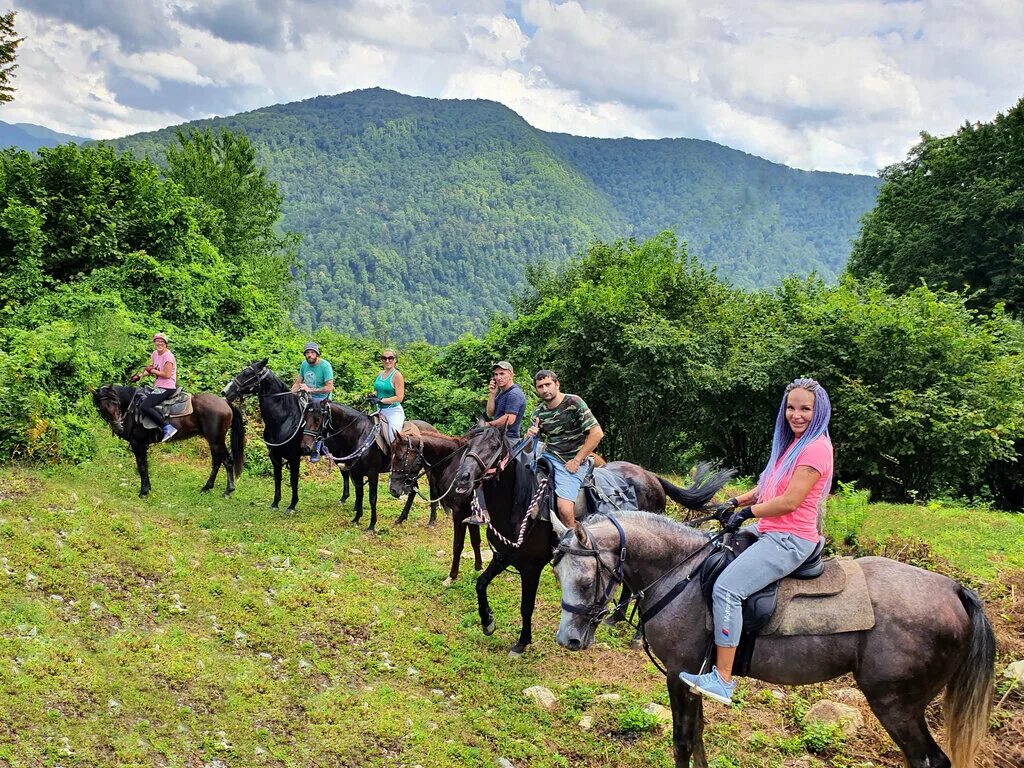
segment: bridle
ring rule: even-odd
[[[606,517],[614,525],[618,533],[618,561],[610,568],[601,557],[605,552],[595,545],[582,548],[574,546],[570,534],[575,538],[575,531],[569,531],[558,544],[557,553],[552,563],[554,568],[564,556],[594,557],[598,565],[599,575],[603,570],[609,578],[602,592],[599,579],[595,587],[595,601],[588,605],[578,605],[561,601],[562,609],[572,614],[586,617],[592,629],[609,613],[623,611],[631,601],[635,604],[627,622],[635,627],[641,635],[645,651],[657,668],[667,675],[665,670],[651,650],[646,637],[645,626],[681,594],[698,576],[701,569],[699,564],[647,609],[642,611],[641,605],[650,591],[666,578],[709,547],[721,546],[720,541],[725,531],[709,536],[706,542],[664,572],[648,585],[640,589],[634,589],[625,576],[624,567],[627,557],[626,534],[620,523],[612,514]],[[609,607],[614,589],[619,583],[631,591],[631,596],[624,601]],[[584,525],[588,545],[592,540],[590,533]]]
[[[235,398],[241,397],[250,392],[250,388],[255,381],[255,386],[251,391],[253,394],[260,395],[263,381],[271,373],[269,368],[264,367],[257,372],[253,372],[244,379],[240,380],[246,369],[232,379],[223,389],[222,392],[226,397],[228,388],[234,385],[236,391]]]
[[[595,546],[575,547],[573,542],[578,540],[574,532],[568,543],[560,541],[552,565],[556,566],[563,556],[593,557],[598,565],[598,578],[595,584],[595,600],[589,605],[579,605],[561,601],[562,609],[574,614],[586,617],[592,626],[599,624],[609,612],[608,606],[617,584],[625,584],[624,565],[627,555],[625,530],[614,516],[609,516],[608,520],[615,526],[619,536],[618,559],[614,567],[609,567],[602,558],[603,552]],[[601,586],[601,573],[607,574],[607,582],[602,593]],[[586,546],[593,541],[588,530]]]

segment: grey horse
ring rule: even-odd
[[[749,670],[752,677],[777,684],[797,685],[821,682],[852,672],[874,713],[913,768],[948,768],[952,763],[927,730],[925,708],[943,689],[948,752],[955,768],[971,767],[988,727],[995,653],[994,635],[977,594],[943,575],[880,557],[859,558],[877,621],[871,630],[820,636],[759,637]],[[641,596],[639,610],[648,612],[690,575],[710,551],[709,536],[693,528],[644,512],[626,512],[567,530],[563,527],[554,570],[561,586],[563,609],[556,639],[564,647],[576,651],[590,647],[617,580]],[[699,669],[711,637],[706,628],[707,610],[699,586],[685,587],[644,625],[650,649],[665,664],[673,717],[675,766],[705,768],[702,699],[679,680],[678,672]]]

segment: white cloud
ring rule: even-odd
[[[541,129],[597,136],[688,136],[710,139],[801,168],[869,172],[902,158],[922,130],[948,133],[967,120],[986,120],[1020,99],[1024,54],[1024,4],[1016,0],[979,0],[967,6],[931,0],[884,2],[880,0],[768,0],[754,4],[731,0],[631,0],[520,0],[441,0],[148,0],[140,5],[117,0],[121,19],[102,15],[100,0],[89,0],[72,11],[55,0],[18,0],[17,30],[28,38],[19,51],[16,101],[3,107],[3,120],[37,122],[62,131],[109,138],[202,117],[376,85],[422,96],[493,99],[504,103]]]

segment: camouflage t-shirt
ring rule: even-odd
[[[540,438],[546,442],[546,450],[564,462],[573,459],[585,441],[587,432],[599,424],[583,399],[575,395],[566,394],[557,408],[549,408],[543,404],[537,407],[533,413],[530,422],[539,419]]]

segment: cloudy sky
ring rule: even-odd
[[[703,137],[799,168],[868,173],[904,157],[921,130],[949,134],[965,121],[988,120],[1024,96],[1024,7],[1022,0],[604,0],[202,0],[16,0],[17,30],[28,39],[19,48],[16,101],[0,107],[2,121],[36,123],[65,132],[97,138],[112,138],[214,115],[227,115],[268,105],[375,86],[428,97],[494,99],[507,105],[540,129],[603,137]]]

